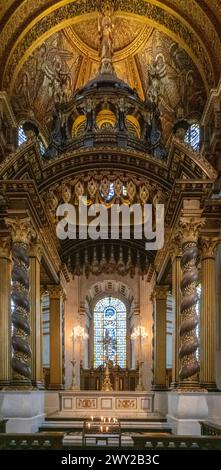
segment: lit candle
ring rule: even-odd
[[[106,432],[108,432],[108,428],[109,429],[107,425],[106,427]]]
[[[101,416],[101,421],[103,421],[103,416]]]
[[[91,417],[91,421],[93,421],[94,417],[92,415]]]
[[[111,418],[109,416],[108,422],[109,420],[109,424],[111,422]]]
[[[115,423],[115,418],[113,418],[113,422]]]
[[[106,422],[106,418],[104,418],[104,424]]]
[[[100,426],[100,429],[102,433],[103,431],[103,426]]]
[[[90,429],[90,423],[88,423],[88,429]]]

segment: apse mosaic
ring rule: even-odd
[[[149,26],[141,27],[142,36],[139,42],[139,48],[132,47],[136,42],[139,30],[137,21],[116,18],[113,62],[117,76],[129,84],[132,88],[136,88],[141,98],[150,98],[159,104],[164,142],[170,137],[174,121],[183,117],[195,121],[200,119],[206,100],[206,92],[200,75],[192,60],[184,50],[167,35]],[[98,41],[96,34],[95,19],[92,23],[85,21],[81,24],[70,27],[54,34],[50,37],[33,52],[20,71],[13,93],[12,102],[17,118],[35,120],[40,123],[46,134],[53,126],[53,120],[56,104],[68,101],[74,94],[76,90],[82,87],[98,73],[99,63],[96,48]],[[128,42],[131,36],[131,44]],[[91,31],[95,31],[92,36]]]
[[[118,365],[122,368],[126,368],[126,307],[124,303],[117,298],[111,297],[106,297],[97,302],[94,311],[94,367],[96,368],[104,364],[108,361],[112,361],[114,365]]]

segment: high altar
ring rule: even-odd
[[[154,392],[119,392],[111,391],[113,392],[77,391],[63,391],[59,393],[60,399],[60,406],[58,416],[66,418],[74,417],[79,418],[92,416],[97,417],[105,416],[108,417],[127,418],[136,416],[138,418],[145,418],[154,412]]]

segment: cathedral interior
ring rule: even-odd
[[[35,0],[0,0],[0,374],[0,449],[10,448],[12,440],[17,447],[32,448],[33,441],[43,448],[45,440],[57,448],[98,447],[100,442],[108,446],[144,448],[148,440],[154,449],[158,442],[189,448],[193,435],[198,448],[221,448],[221,211],[221,0]],[[129,213],[129,222],[117,227],[111,216],[120,212],[121,223]],[[143,225],[149,228],[143,234]]]

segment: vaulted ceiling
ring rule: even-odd
[[[221,0],[168,0],[164,1],[146,0],[113,0],[116,12],[114,23],[114,65],[117,75],[138,91],[142,100],[157,87],[160,92],[161,99],[160,106],[165,141],[169,137],[173,120],[183,106],[185,115],[189,118],[200,117],[209,91],[218,83],[221,73]],[[33,2],[29,0],[0,0],[0,57],[2,66],[0,72],[0,88],[7,90],[18,118],[36,118],[45,134],[50,129],[55,101],[60,99],[61,92],[67,98],[97,73],[99,67],[97,20],[101,0],[82,0],[68,1],[37,0]]]

